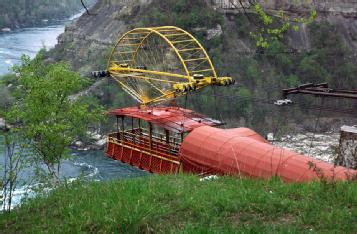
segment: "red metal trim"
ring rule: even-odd
[[[218,126],[224,124],[217,120],[212,119],[200,114],[194,112],[190,110],[177,107],[155,107],[143,109],[136,107],[130,107],[128,108],[116,109],[109,112],[109,115],[113,115],[119,117],[130,117],[140,119],[156,125],[161,127],[165,129],[176,133],[189,132],[198,127],[205,126]]]
[[[108,142],[109,147],[116,148],[114,147],[120,148],[116,151],[112,151],[111,155],[107,150],[107,155],[112,158],[123,162],[147,171],[153,173],[163,174],[172,173],[178,173],[180,164],[178,161],[178,158],[172,159],[173,157],[169,155],[161,154],[156,155],[151,152],[145,153],[141,149],[137,148],[137,149],[133,147],[128,144],[116,143],[109,141]],[[122,155],[126,150],[129,155],[130,153],[130,160],[125,160],[129,158]],[[134,158],[139,156],[139,161]],[[121,157],[117,157],[118,152]],[[142,160],[146,158],[149,160]]]

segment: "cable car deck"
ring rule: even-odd
[[[179,158],[179,150],[184,137],[187,133],[198,127],[205,126],[217,126],[222,124],[220,121],[214,120],[186,109],[175,107],[158,107],[143,109],[135,107],[129,107],[131,108],[115,109],[108,114],[116,116],[117,120],[117,131],[108,135],[107,147],[106,152],[107,156],[111,158],[147,171],[152,173],[163,174],[174,174],[182,170],[181,164]]]

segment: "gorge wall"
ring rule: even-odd
[[[356,88],[357,60],[357,20],[355,15],[357,4],[354,0],[333,2],[329,1],[272,1],[259,1],[268,12],[273,14],[281,10],[293,17],[307,17],[315,4],[318,14],[316,21],[310,25],[302,25],[299,31],[289,31],[282,42],[276,43],[264,53],[258,51],[250,33],[256,28],[251,19],[256,19],[256,15],[250,10],[235,9],[231,7],[220,7],[219,1],[207,0],[194,1],[184,0],[100,0],[90,9],[91,15],[85,14],[67,26],[64,33],[60,36],[58,45],[48,53],[48,60],[63,60],[69,62],[75,69],[88,76],[91,70],[101,70],[106,68],[108,58],[119,36],[131,29],[137,27],[172,25],[184,28],[198,38],[207,50],[220,75],[231,75],[241,86],[239,91],[225,90],[225,95],[238,95],[243,98],[232,99],[230,105],[218,105],[218,110],[214,103],[228,101],[224,99],[214,100],[212,90],[208,89],[195,98],[195,103],[189,107],[212,117],[220,118],[218,112],[227,119],[231,119],[235,126],[248,126],[262,133],[266,129],[271,129],[274,122],[282,116],[281,109],[276,109],[270,105],[253,99],[257,97],[261,100],[272,100],[280,97],[281,89],[308,82],[329,82],[332,87],[343,88]],[[300,124],[304,123],[310,131],[316,129],[329,130],[331,119],[334,125],[339,126],[342,118],[339,112],[323,112],[321,118],[327,115],[326,121],[315,127],[316,110],[308,110],[298,107],[290,111],[286,111],[280,123],[288,125],[289,120]],[[108,108],[130,105],[131,98],[115,88],[116,84],[105,87],[98,86],[96,95],[107,103]],[[342,107],[356,110],[357,104],[352,102],[326,101],[323,105],[330,105],[330,109]],[[319,98],[303,99],[306,106],[321,105]]]
[[[92,8],[93,15],[84,15],[66,27],[65,33],[59,37],[59,44],[53,52],[53,57],[57,60],[61,59],[69,61],[73,64],[74,68],[84,72],[99,66],[103,67],[106,63],[105,59],[109,54],[111,49],[120,35],[135,26],[142,26],[141,19],[151,11],[157,9],[156,5],[165,5],[171,3],[149,0],[99,0]],[[263,0],[259,1],[266,10],[271,13],[282,10],[289,14],[306,17],[315,6],[318,13],[318,17],[317,21],[326,21],[335,27],[337,33],[341,34],[344,40],[350,49],[357,52],[357,3],[352,0],[337,1],[327,0],[284,1],[278,0]],[[250,43],[251,38],[238,37],[234,23],[235,15],[245,15],[237,0],[206,0],[207,6],[222,14],[224,18],[224,24],[222,33],[218,36],[231,37],[227,39],[231,48],[238,52],[254,50],[254,44]],[[298,32],[291,31],[289,34],[290,45],[294,48],[301,49],[310,49],[310,33],[304,25]],[[207,26],[199,29],[195,28],[188,29],[194,33],[201,30],[211,30]],[[248,2],[243,1],[244,6],[248,6]]]

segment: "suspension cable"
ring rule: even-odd
[[[84,0],[81,0],[81,3],[83,7],[86,11],[88,15],[95,15],[97,14],[90,13],[89,9],[87,7],[83,1]]]

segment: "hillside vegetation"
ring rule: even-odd
[[[291,30],[285,34],[283,38],[273,41],[268,49],[256,48],[254,39],[249,35],[256,30],[257,25],[261,27],[263,23],[258,20],[256,14],[240,14],[232,16],[225,16],[216,12],[203,1],[191,1],[185,0],[173,1],[169,0],[163,5],[154,0],[147,14],[142,16],[137,25],[141,26],[156,25],[177,25],[193,33],[204,45],[207,49],[220,75],[230,74],[242,88],[238,89],[226,90],[217,89],[215,94],[223,92],[225,97],[214,98],[215,93],[210,90],[205,90],[204,94],[194,96],[195,101],[190,107],[217,118],[234,119],[243,118],[246,125],[262,131],[272,128],[270,119],[276,119],[280,114],[280,110],[268,104],[277,99],[281,98],[281,90],[287,88],[310,82],[315,83],[328,82],[332,88],[344,88],[349,89],[357,87],[357,80],[354,76],[357,72],[357,66],[355,54],[351,51],[338,27],[324,19],[316,21],[306,26],[308,41],[302,48],[298,48],[298,44],[302,42],[296,34],[304,34],[303,28],[297,33]],[[303,119],[305,114],[309,113],[305,108],[297,109],[288,119]],[[216,28],[216,24],[222,26],[222,34],[212,38],[208,37],[208,29]],[[321,99],[308,97],[300,100],[300,103],[321,105]],[[343,102],[345,107],[356,108],[357,103],[339,100],[339,106]],[[335,103],[326,100],[325,106],[337,107]],[[233,102],[230,105],[219,105],[217,112],[217,103]],[[331,113],[326,112],[322,114],[331,117]],[[288,112],[282,115],[289,116]],[[273,19],[278,23],[279,19]],[[311,113],[317,115],[316,111]]]
[[[353,182],[332,184],[321,183],[297,184],[286,184],[276,179],[269,181],[265,181],[231,178],[221,178],[210,181],[200,181],[198,177],[190,176],[152,176],[135,179],[85,184],[78,183],[52,191],[47,197],[39,197],[29,201],[9,214],[0,215],[0,230],[4,233],[40,233],[44,232],[59,233],[78,233],[82,232],[99,233],[239,233],[243,232],[254,233],[286,233],[290,232],[339,233],[357,233],[357,184]]]
[[[354,31],[344,32],[347,27],[339,27],[334,16],[320,17],[317,21],[303,27],[297,32],[291,30],[282,38],[273,42],[268,49],[260,50],[250,35],[261,23],[254,13],[230,15],[225,15],[217,11],[204,0],[195,1],[183,0],[152,1],[126,4],[111,1],[109,5],[104,1],[100,1],[91,9],[97,13],[91,16],[85,15],[68,27],[65,33],[60,36],[59,44],[47,55],[56,60],[68,60],[75,69],[86,75],[93,70],[105,69],[108,57],[118,37],[132,28],[168,25],[178,26],[190,32],[201,41],[211,57],[219,75],[231,75],[241,88],[227,88],[207,89],[197,94],[188,95],[187,99],[180,100],[180,104],[214,118],[218,118],[232,126],[248,126],[263,134],[274,131],[291,132],[298,124],[310,131],[318,130],[327,131],[331,129],[331,119],[337,126],[346,118],[352,118],[353,115],[343,114],[338,109],[354,110],[357,106],[356,102],[343,100],[322,99],[314,97],[293,98],[299,105],[284,108],[273,106],[274,100],[281,99],[281,90],[308,82],[328,82],[332,88],[344,88],[349,89],[357,87],[355,76],[357,69],[355,53],[347,42],[346,34],[355,35]],[[108,81],[113,83],[101,85],[92,95],[99,99],[109,108],[123,107],[134,104],[131,97],[122,91],[114,81]],[[322,111],[320,116],[328,121],[315,124],[314,120],[322,106],[330,111]],[[223,32],[208,38],[208,30],[218,28],[218,24]],[[346,24],[352,19],[338,19]],[[301,16],[309,15],[305,13]]]

